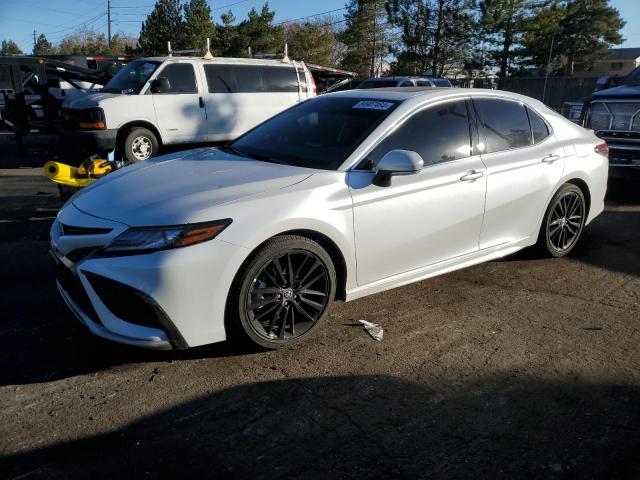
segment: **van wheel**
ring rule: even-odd
[[[146,160],[157,155],[159,151],[159,144],[157,138],[154,133],[147,129],[142,127],[134,127],[128,134],[124,143],[124,154],[127,161],[133,163]]]

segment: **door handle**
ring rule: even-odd
[[[205,107],[204,100],[202,96],[200,96],[199,99],[199,104],[200,108],[204,108]]]
[[[548,155],[542,158],[541,160],[544,164],[545,163],[551,164],[560,159],[560,156],[558,155],[552,154],[548,154]]]
[[[471,170],[461,177],[460,176],[460,181],[473,182],[477,179],[482,177],[485,174],[481,171]]]

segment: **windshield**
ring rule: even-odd
[[[261,160],[309,168],[336,170],[380,123],[396,108],[399,102],[391,100],[333,97],[319,97],[291,108],[260,125],[235,141],[228,148],[234,153]]]
[[[636,86],[640,85],[640,68],[637,68],[630,73],[628,75],[624,80],[623,84],[631,86],[631,85]]]
[[[105,86],[101,91],[107,93],[130,94],[138,94],[142,88],[161,62],[157,62],[144,60],[138,60],[130,63],[123,67]]]
[[[366,81],[360,84],[357,88],[359,89],[382,88],[391,87],[395,87],[399,84],[397,80],[373,80],[369,81]]]

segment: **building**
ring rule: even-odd
[[[579,75],[587,73],[591,76],[625,76],[635,68],[640,66],[640,48],[616,48],[610,50],[608,56],[601,60],[596,61],[590,66],[582,62],[574,62],[573,69],[573,75]]]

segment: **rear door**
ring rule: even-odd
[[[170,89],[166,92],[152,94],[153,102],[157,123],[160,129],[164,143],[179,143],[202,142],[207,141],[207,122],[203,99],[202,99],[194,65],[190,62],[172,62],[165,65],[157,74],[156,78],[165,77],[169,82]]]
[[[487,168],[487,192],[485,216],[480,241],[481,249],[520,241],[536,235],[540,227],[540,222],[549,200],[562,176],[564,165],[564,150],[555,139],[549,127],[540,115],[518,101],[494,98],[475,98],[473,103],[478,116],[479,136],[479,146],[482,152],[482,159]]]

